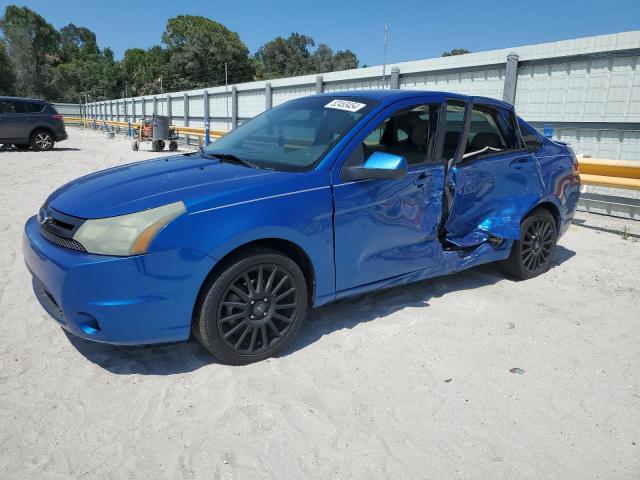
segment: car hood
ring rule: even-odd
[[[223,202],[226,197],[236,197],[240,194],[244,198],[259,195],[265,189],[267,184],[278,183],[296,174],[260,169],[256,169],[234,164],[224,163],[195,154],[174,156],[129,164],[97,172],[77,179],[63,186],[50,195],[47,202],[54,209],[69,215],[85,218],[101,218],[127,214],[183,200],[188,209],[203,208]]]

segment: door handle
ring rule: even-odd
[[[421,172],[418,176],[414,182],[414,183],[417,187],[421,187],[425,185],[428,181],[429,176],[431,175],[425,172]]]

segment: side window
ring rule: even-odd
[[[30,102],[28,105],[29,112],[34,113],[39,113],[43,111],[45,106],[45,104],[37,102]]]
[[[396,112],[378,125],[363,141],[363,156],[358,156],[358,160],[348,159],[347,165],[356,165],[367,160],[375,151],[386,152],[405,157],[410,166],[421,164],[427,161],[435,138],[439,105],[435,104],[428,104],[409,108]]]
[[[534,127],[518,117],[518,122],[521,134],[524,142],[527,147],[533,150],[537,150],[541,148],[543,144],[542,136]]]
[[[8,101],[4,101],[0,100],[0,114],[11,114],[15,113],[14,108],[12,103]]]
[[[29,113],[29,103],[20,101],[12,101],[9,103],[13,103],[14,113],[18,114],[22,114]]]
[[[517,137],[511,121],[511,117],[510,112],[505,112],[478,105],[473,107],[465,152],[462,159],[476,156],[511,150],[519,148]]]
[[[460,141],[464,127],[465,103],[457,101],[448,101],[446,105],[445,134],[443,145],[442,157],[446,160],[450,160],[455,157]]]

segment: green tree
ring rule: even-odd
[[[0,38],[0,95],[13,95],[15,92],[15,76],[13,67],[6,53],[4,42]]]
[[[101,53],[97,44],[96,35],[90,30],[86,28],[76,26],[72,22],[60,30],[60,36],[61,42],[60,55],[62,63],[80,58],[87,59],[97,59]]]
[[[163,78],[163,88],[172,89],[170,73],[170,55],[168,51],[159,46],[155,46],[147,50],[136,48],[127,50],[120,64],[122,78],[126,84],[126,89],[129,95],[142,95],[156,93],[160,93],[160,78]]]
[[[11,5],[6,8],[5,13],[0,23],[8,55],[14,67],[16,83],[16,93],[25,96],[38,96],[51,97],[52,87],[53,66],[58,60],[60,37],[56,29],[41,16],[28,8]]]
[[[202,16],[181,15],[168,20],[162,39],[167,48],[169,57],[169,77],[166,82],[172,89],[191,88],[201,85],[225,83],[225,62],[228,69],[228,79],[230,83],[252,80],[254,75],[254,64],[250,61],[248,48],[240,39],[238,34],[227,29],[224,25]]]
[[[348,69],[357,68],[358,60],[355,54],[349,50],[335,52],[326,44],[319,44],[316,50],[311,52],[310,48],[315,45],[314,39],[308,36],[293,32],[288,38],[277,37],[263,45],[256,53],[254,57],[256,68],[256,77],[265,79],[327,72]]]
[[[324,44],[319,44],[316,50],[312,55],[312,60],[314,68],[317,73],[329,72],[334,70],[334,54],[332,49],[328,45]]]
[[[339,51],[334,55],[333,65],[333,71],[352,69],[358,68],[358,61],[357,57],[353,52],[349,50]]]
[[[73,102],[84,101],[85,98],[99,99],[112,98],[121,96],[120,87],[122,83],[121,66],[115,61],[112,50],[106,47],[102,52],[98,47],[95,34],[89,29],[70,24],[60,29],[60,62],[54,67],[52,83],[55,89],[55,100]]]
[[[279,36],[263,45],[257,52],[255,56],[255,61],[259,66],[259,70],[264,78],[275,78],[307,74],[315,72],[315,66],[308,47],[316,45],[314,41],[311,37],[293,32],[287,39]]]
[[[454,56],[467,54],[472,52],[471,51],[461,48],[457,48],[459,49],[454,49],[450,51],[446,51],[442,53],[441,57]]]

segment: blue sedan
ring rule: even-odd
[[[290,344],[310,308],[353,295],[452,273],[488,262],[500,262],[508,274],[519,279],[533,278],[549,269],[557,240],[571,224],[578,200],[580,183],[575,155],[567,145],[547,139],[515,114],[512,106],[493,99],[438,92],[380,90],[324,94],[292,100],[253,118],[201,151],[121,166],[76,179],[51,194],[37,215],[27,220],[24,236],[24,259],[32,274],[35,294],[48,313],[65,329],[86,339],[117,344],[142,344],[187,340],[192,333],[217,359],[232,364],[246,364],[272,356]]]

